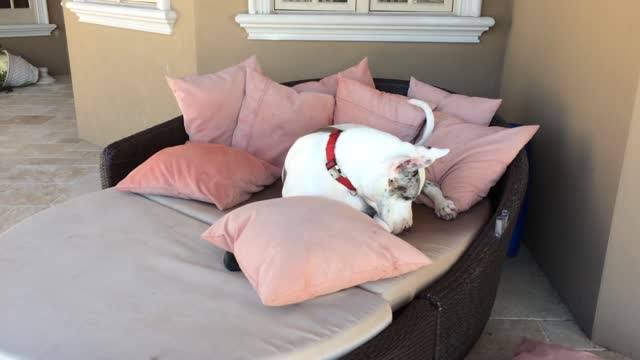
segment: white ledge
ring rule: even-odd
[[[492,17],[392,15],[370,14],[363,15],[349,14],[340,15],[336,14],[329,15],[311,14],[241,14],[236,17],[236,22],[246,30],[249,39],[260,40],[301,40],[340,41],[370,41],[417,42],[474,43],[479,43],[481,34],[488,30],[496,23]]]
[[[156,8],[138,7],[118,5],[91,3],[76,1],[71,1],[66,3],[66,7],[76,14],[81,22],[135,30],[169,35],[173,33],[173,28],[176,18],[176,13],[171,10],[161,10]]]
[[[28,24],[24,25],[0,25],[0,38],[13,37],[21,37],[44,36],[49,36],[54,29],[56,28],[56,24]]]

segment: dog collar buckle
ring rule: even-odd
[[[342,174],[340,169],[338,165],[334,162],[332,163],[327,163],[327,170],[334,180],[338,180],[338,178],[342,177]]]

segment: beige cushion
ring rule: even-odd
[[[144,197],[186,215],[194,218],[208,224],[212,224],[229,212],[243,205],[258,201],[281,197],[282,183],[278,181],[261,192],[255,194],[247,201],[232,208],[223,211],[211,204],[203,202],[178,198],[167,196],[142,194]]]
[[[438,219],[435,215],[433,210],[421,204],[413,204],[414,226],[410,231],[400,236],[427,255],[434,263],[416,271],[399,277],[372,282],[359,286],[369,291],[380,295],[391,304],[392,308],[396,310],[410,302],[419,292],[434,282],[451,268],[455,262],[459,259],[489,218],[491,208],[489,200],[485,199],[469,210],[459,215],[456,220],[449,222]],[[146,196],[151,199],[175,210],[210,224],[221,218],[227,212],[233,210],[221,211],[212,205],[195,201],[161,196]],[[277,183],[255,195],[247,202],[238,206],[249,203],[281,196],[281,182]]]
[[[413,204],[414,224],[411,230],[400,236],[432,259],[433,263],[414,272],[399,277],[381,280],[364,284],[359,287],[380,295],[391,304],[392,308],[396,310],[407,304],[422,290],[446,273],[462,255],[477,235],[489,218],[491,208],[489,200],[485,199],[466,212],[462,213],[453,221],[447,222],[437,218],[432,209],[420,204]]]
[[[230,273],[222,268],[222,251],[198,237],[208,225],[133,194],[107,190],[78,198],[38,214],[11,229],[0,238],[0,358],[35,359],[259,359],[267,358],[312,359],[337,357],[368,341],[391,322],[391,308],[382,298],[356,287],[297,305],[277,308],[264,307],[242,273]]]

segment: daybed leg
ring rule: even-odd
[[[441,313],[443,308],[441,303],[435,296],[431,295],[427,295],[427,300],[432,307],[436,310],[436,328],[434,334],[434,351],[433,360],[439,360],[439,345],[440,331]]]

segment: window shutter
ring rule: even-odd
[[[409,12],[413,11],[424,12],[453,12],[453,0],[371,0],[370,10],[375,11],[384,11]]]
[[[355,11],[356,7],[356,0],[275,0],[275,10],[300,10],[329,11]]]

